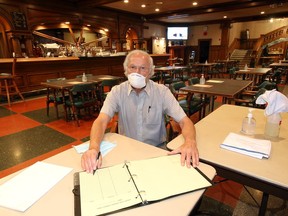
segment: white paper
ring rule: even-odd
[[[203,87],[208,88],[212,87],[212,85],[200,84],[196,84],[192,86],[197,87]]]
[[[213,83],[223,83],[225,81],[219,80],[210,80],[206,81],[206,82],[210,83],[208,82]]]
[[[109,153],[116,145],[116,144],[106,141],[102,141],[100,145],[100,150],[102,157]],[[81,154],[88,150],[89,148],[89,142],[91,141],[87,141],[79,145],[75,146],[73,146],[74,148],[77,152],[77,153]]]
[[[0,186],[0,206],[5,207],[19,211],[23,212],[31,206],[53,187],[57,183],[73,169],[71,168],[40,162],[36,162],[36,163],[27,168],[19,174],[17,175]]]
[[[240,153],[254,157],[261,159],[264,157],[269,158],[271,150],[271,141],[267,140],[260,139],[256,139],[249,137],[240,135],[233,133],[229,133],[229,135],[225,138],[224,142],[220,146],[223,148]]]

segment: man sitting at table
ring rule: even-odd
[[[167,87],[161,84],[156,83],[149,79],[154,73],[153,59],[146,52],[139,50],[134,50],[128,54],[123,64],[126,76],[128,80],[112,88],[104,102],[103,106],[98,117],[94,122],[91,129],[89,150],[82,155],[81,163],[83,169],[90,173],[97,168],[101,167],[102,159],[96,160],[98,154],[100,150],[100,144],[103,138],[108,124],[115,113],[118,113],[118,133],[151,145],[160,147],[166,140],[165,114],[172,117],[180,125],[185,141],[179,148],[168,153],[173,154],[181,153],[181,165],[190,167],[191,163],[195,168],[199,163],[199,155],[196,142],[196,134],[194,124],[187,116],[173,95]]]

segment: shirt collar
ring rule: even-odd
[[[151,93],[151,83],[150,85],[151,80],[147,80],[149,81],[146,83],[146,87],[141,91],[145,91],[149,97]],[[129,83],[129,81],[127,81],[128,85],[128,92],[127,92],[129,97],[129,95],[130,95],[132,91],[134,91],[132,87]]]

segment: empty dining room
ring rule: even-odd
[[[288,13],[288,1],[187,1],[183,0],[175,1],[164,0],[160,1],[86,0],[69,0],[44,2],[31,0],[0,0],[0,175],[0,192],[9,183],[23,172],[38,162],[49,163],[58,157],[59,164],[71,164],[74,172],[81,172],[81,153],[77,152],[78,148],[89,145],[91,128],[110,92],[115,86],[130,82],[124,73],[126,56],[133,50],[147,51],[153,61],[153,76],[148,77],[159,85],[163,85],[173,94],[180,105],[188,103],[183,109],[195,126],[199,148],[200,171],[205,165],[215,169],[215,176],[211,178],[212,186],[189,194],[193,199],[188,213],[177,209],[177,197],[182,199],[188,194],[183,194],[155,203],[164,215],[174,215],[165,209],[166,202],[173,204],[179,215],[245,216],[250,215],[277,216],[288,215],[288,184],[259,177],[245,170],[234,170],[233,161],[227,167],[203,152],[203,139],[197,134],[209,137],[218,137],[226,130],[249,138],[264,139],[272,142],[270,158],[256,159],[220,148],[221,143],[217,143],[217,151],[223,152],[233,159],[252,162],[247,166],[256,170],[258,165],[268,163],[276,158],[274,145],[287,143],[287,111],[281,111],[282,120],[277,138],[264,137],[264,127],[266,116],[256,115],[257,134],[249,137],[241,132],[241,124],[230,126],[224,123],[240,113],[232,110],[256,110],[255,113],[264,113],[269,103],[262,105],[256,104],[257,97],[263,94],[279,92],[284,99],[284,108],[288,95]],[[18,211],[6,206],[0,193],[0,215],[38,215],[42,202],[48,200],[42,215],[49,215],[59,212],[51,206],[49,193],[65,190],[74,203],[73,187],[76,181],[71,173],[63,179],[69,179],[70,185],[63,185],[62,179],[25,211]],[[181,127],[176,121],[167,115],[165,121],[167,139],[160,151],[171,151],[174,144],[182,134]],[[118,128],[118,115],[116,114],[106,127],[105,136],[124,135]],[[223,114],[223,121],[211,130],[215,115],[227,106],[230,113]],[[153,209],[153,204],[139,207],[140,214],[159,215]],[[103,155],[102,151],[103,165],[109,158],[109,154],[122,145],[116,139],[111,141],[116,146]],[[128,208],[114,215],[133,215]],[[72,202],[67,206],[75,216],[78,215]],[[69,161],[68,153],[77,157],[77,161]],[[287,175],[280,165],[279,174]],[[180,84],[182,88],[174,89],[175,83]],[[194,110],[192,106],[195,101],[199,102]]]

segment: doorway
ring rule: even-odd
[[[211,39],[207,40],[200,40],[198,41],[199,53],[199,62],[201,63],[205,63],[203,62],[209,61],[209,51],[210,47]]]

